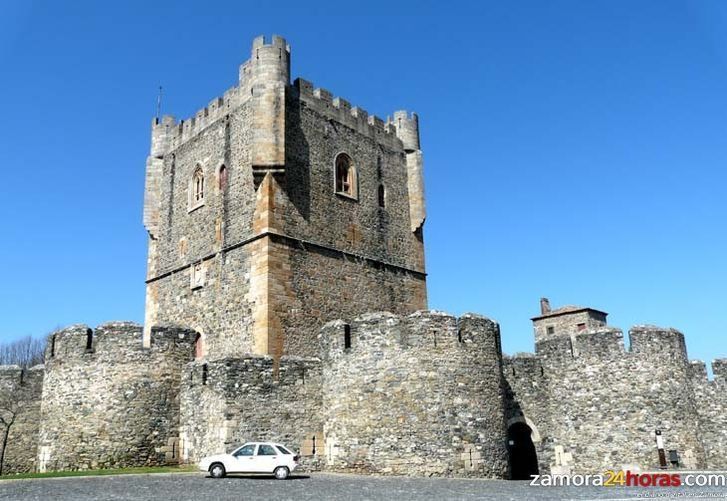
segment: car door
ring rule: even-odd
[[[279,452],[270,444],[259,444],[256,454],[256,473],[272,473],[277,465]]]
[[[255,472],[256,468],[255,464],[257,460],[256,451],[256,444],[246,444],[233,453],[234,460],[233,465],[234,469],[231,471],[238,473]]]

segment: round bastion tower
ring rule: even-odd
[[[422,311],[403,317],[387,313],[364,314],[349,324],[337,320],[326,325],[320,335],[323,367],[322,402],[325,443],[325,466],[328,470],[373,472],[383,474],[454,476],[502,478],[507,474],[506,438],[502,392],[502,362],[498,324],[484,317],[468,314],[458,318],[437,311]]]

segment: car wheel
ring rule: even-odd
[[[224,467],[221,463],[214,463],[214,464],[210,466],[209,472],[212,477],[215,478],[222,478],[226,475],[226,471]]]
[[[279,480],[283,480],[287,478],[288,477],[290,472],[288,468],[284,466],[278,466],[274,471],[275,478]]]

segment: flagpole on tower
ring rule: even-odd
[[[156,112],[157,122],[161,119],[160,113],[161,109],[162,91],[162,87],[160,84],[159,89],[157,103],[157,107]]]

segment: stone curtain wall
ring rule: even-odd
[[[551,467],[574,473],[597,473],[607,469],[631,468],[652,469],[659,465],[654,433],[656,429],[662,430],[666,449],[678,449],[684,467],[701,468],[705,466],[704,450],[699,438],[698,419],[683,335],[678,331],[648,326],[633,327],[630,333],[631,349],[624,351],[622,331],[611,329],[576,335],[574,347],[570,338],[551,339],[536,344],[547,382],[550,444],[566,455],[556,453]]]
[[[691,361],[692,384],[695,394],[699,416],[700,436],[706,452],[706,468],[711,469],[727,470],[727,359],[713,360],[712,366],[714,377],[713,381],[708,380],[705,363],[701,361]]]
[[[205,362],[193,362],[184,367],[183,386],[181,395],[182,453],[185,460],[194,462],[207,455],[228,452],[247,441],[277,441],[304,455],[302,464],[308,468],[316,468],[318,457],[313,457],[308,442],[316,435],[320,436],[323,428],[321,420],[321,369],[319,360],[283,357],[277,368],[272,357],[252,356],[241,358],[229,358]]]
[[[368,314],[353,320],[350,330],[350,348],[346,348],[346,327],[342,321],[328,323],[321,332],[323,355],[323,401],[325,445],[325,468],[329,470],[390,474],[487,477],[502,478],[507,472],[499,329],[497,324],[483,317],[465,315],[459,319],[439,312],[418,312],[405,318],[386,313]]]
[[[196,333],[186,329],[157,327],[151,330],[151,348],[142,348],[142,326],[133,323],[115,322],[101,325],[92,332],[86,325],[75,325],[51,335],[46,352],[46,372],[41,413],[40,446],[38,450],[39,470],[86,469],[168,464],[178,462],[179,392],[181,369],[192,357]],[[86,349],[89,331],[92,335],[91,349]]]
[[[522,421],[531,428],[531,438],[535,447],[538,459],[539,471],[544,472],[550,471],[550,466],[553,461],[553,447],[550,441],[549,433],[550,427],[550,416],[548,410],[548,391],[549,383],[540,358],[532,354],[516,354],[514,357],[503,356],[503,373],[505,381],[506,411],[506,418],[508,426]]]
[[[11,413],[15,414],[15,421],[10,427],[4,458],[2,473],[7,474],[31,472],[35,471],[36,465],[39,430],[39,421],[44,370],[42,364],[24,371],[14,366],[0,366],[0,416],[7,420],[12,418]],[[5,436],[6,428],[0,423],[0,452],[2,452],[3,445],[2,441]]]

